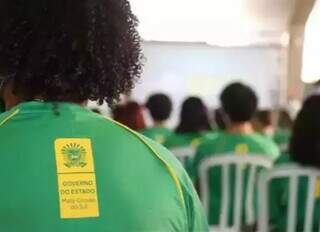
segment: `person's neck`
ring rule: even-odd
[[[166,121],[154,121],[154,127],[164,127],[166,123]]]
[[[231,125],[227,128],[226,132],[230,134],[253,134],[254,132],[254,130],[251,123],[249,122],[245,122],[243,123],[231,123]]]
[[[9,101],[5,101],[6,110],[9,110],[21,103],[25,102],[19,99],[10,99]],[[88,103],[88,101],[85,101],[77,103],[75,102],[71,102],[74,104],[80,105],[82,107],[86,107]],[[45,102],[45,100],[41,98],[36,98],[34,99],[33,100],[33,101],[44,102]]]
[[[265,135],[272,136],[274,133],[274,127],[272,126],[268,126],[264,128],[263,132]]]

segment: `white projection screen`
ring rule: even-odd
[[[211,109],[219,106],[219,95],[223,87],[229,83],[235,81],[241,81],[253,87],[259,97],[259,104],[260,108],[271,108],[279,106],[280,79],[282,78],[283,66],[281,59],[281,48],[273,47],[233,47],[227,48],[213,47],[203,43],[184,43],[150,42],[144,42],[143,47],[145,58],[145,64],[142,78],[136,86],[131,97],[143,104],[151,93],[163,92],[171,96],[175,105],[175,110],[172,123],[176,122],[179,107],[184,98],[188,96],[200,96]]]

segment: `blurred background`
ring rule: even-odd
[[[320,66],[315,63],[319,60],[320,48],[319,42],[320,36],[320,2],[312,0],[167,0],[131,0],[132,9],[140,21],[139,30],[143,40],[143,47],[145,58],[145,64],[143,76],[129,98],[143,105],[152,93],[159,92],[167,94],[172,98],[174,109],[169,125],[173,126],[177,124],[179,110],[182,102],[187,96],[200,96],[211,110],[219,107],[218,97],[224,86],[233,81],[241,81],[251,86],[259,95],[259,109],[275,109],[286,108],[293,116],[299,108],[304,97],[316,88],[315,84],[320,78]],[[104,114],[108,113],[105,105],[99,108]],[[91,108],[97,107],[92,103]]]

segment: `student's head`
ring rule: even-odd
[[[119,105],[114,108],[112,113],[115,120],[121,123],[134,130],[139,131],[145,129],[145,122],[142,108],[137,102],[133,101],[130,101],[123,105]]]
[[[155,94],[151,96],[150,96],[146,104],[146,106],[148,109],[152,117],[155,122],[163,122],[169,119],[172,109],[172,104],[171,100],[167,95],[163,94]]]
[[[320,96],[315,95],[308,98],[305,102],[301,110],[298,115],[293,127],[292,135],[290,143],[290,154],[293,160],[303,165],[314,166],[320,168],[320,111]]]
[[[183,103],[180,116],[180,122],[176,130],[177,133],[195,133],[205,131],[207,131],[211,129],[207,109],[206,107],[200,98],[194,97],[188,97]]]
[[[287,110],[283,109],[279,112],[278,126],[281,128],[287,129],[291,129],[292,127],[293,121],[290,115]]]
[[[118,99],[121,93],[130,91],[141,72],[141,56],[140,38],[136,29],[138,21],[131,11],[128,0],[34,0],[30,1],[18,0],[0,0],[0,75],[4,81],[2,94],[8,107],[10,96],[11,102],[14,96],[16,101],[27,101],[39,98],[46,101],[83,102],[89,99],[101,103],[105,101],[111,103]]]
[[[218,129],[223,130],[227,129],[226,128],[226,125],[223,113],[222,114],[221,109],[216,109],[214,112],[214,121]]]
[[[220,97],[222,108],[224,112],[228,117],[231,123],[242,123],[249,122],[253,117],[257,109],[258,99],[254,91],[248,86],[241,83],[232,83],[225,88],[222,93]]]
[[[254,118],[253,123],[255,127],[256,130],[260,132],[264,132],[264,130],[268,128],[273,126],[273,118],[272,111],[270,110],[260,110],[255,114]]]

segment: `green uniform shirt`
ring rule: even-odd
[[[151,127],[153,128],[148,128],[142,131],[142,134],[152,139],[161,144],[165,144],[165,141],[166,143],[168,137],[170,137],[173,133],[172,131],[167,128],[163,127]]]
[[[287,178],[280,178],[272,181],[269,187],[269,211],[270,223],[273,231],[279,232],[287,230],[288,209],[289,199],[289,182]],[[299,183],[298,189],[297,216],[297,224],[296,231],[303,231],[304,227],[305,214],[306,208],[306,201],[308,181],[306,178],[300,178]],[[317,220],[320,216],[320,182],[318,181],[315,194],[318,199],[315,206],[314,213],[314,219],[313,231],[319,231],[319,220]],[[279,166],[285,164],[295,164],[290,160],[290,156],[287,154],[283,154],[285,155],[280,156],[275,165]]]
[[[84,232],[92,231],[96,232],[135,231],[207,231],[207,225],[197,196],[187,175],[181,166],[166,149],[154,142],[118,124],[75,104],[30,102],[21,104],[0,116],[0,161],[1,165],[0,172],[1,183],[0,200],[0,231],[9,232]]]
[[[291,131],[287,129],[278,129],[275,133],[273,137],[274,142],[280,147],[283,152],[287,152],[288,150],[288,146],[291,135]]]
[[[221,130],[215,130],[213,131],[212,131],[203,135],[204,136],[200,139],[200,143],[199,145],[203,143],[209,142],[213,140],[221,134],[219,133],[223,133],[223,131]]]
[[[183,133],[185,134],[179,133],[174,133],[173,135],[169,137],[164,145],[168,148],[174,148],[179,147],[192,146],[197,147],[199,144],[200,140],[203,135],[202,133]]]
[[[180,134],[176,133],[169,137],[164,145],[165,146],[169,149],[192,146],[194,148],[198,147],[200,143],[202,135],[204,134],[198,133],[190,133]],[[190,173],[192,166],[193,161],[192,158],[185,158],[184,163],[184,167],[190,175]]]
[[[199,181],[198,175],[200,163],[206,158],[216,155],[221,155],[229,153],[236,153],[240,155],[251,153],[254,153],[268,156],[275,160],[278,157],[279,153],[277,146],[270,140],[258,134],[247,135],[235,134],[229,134],[221,131],[220,134],[211,140],[208,140],[200,145],[196,154],[193,165],[192,176],[195,182]],[[209,184],[210,188],[209,217],[209,224],[214,225],[219,223],[222,196],[221,181],[221,168],[214,168],[210,173],[210,182]],[[231,174],[230,187],[231,200],[230,205],[233,205],[234,181],[235,181],[234,174],[234,169]],[[231,206],[229,223],[232,223],[231,219],[233,214]]]

